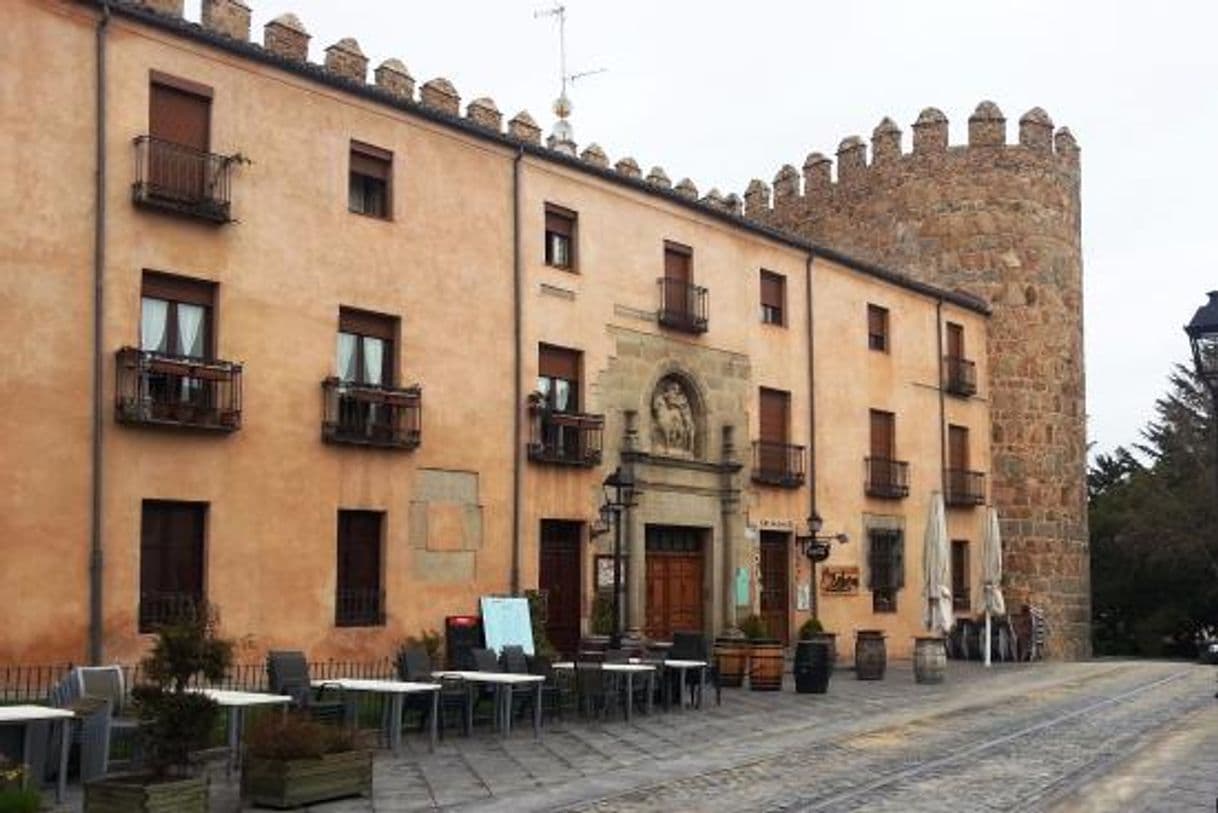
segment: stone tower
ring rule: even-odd
[[[925,109],[913,125],[912,154],[903,154],[900,128],[887,117],[872,131],[870,164],[865,143],[855,135],[842,141],[837,152],[837,179],[831,179],[831,160],[816,152],[807,157],[801,174],[788,164],[774,178],[773,202],[767,184],[754,180],[745,195],[747,217],[792,231],[824,245],[950,289],[960,289],[983,296],[993,307],[989,345],[990,383],[978,395],[992,399],[992,499],[1002,519],[1008,603],[1015,610],[1025,601],[1045,607],[1050,627],[1050,654],[1069,659],[1090,654],[1090,573],[1085,498],[1085,435],[1079,149],[1066,127],[1055,131],[1047,113],[1036,107],[1020,117],[1017,145],[1006,144],[1006,121],[996,104],[982,101],[969,120],[967,146],[948,146],[948,119],[936,108]]]

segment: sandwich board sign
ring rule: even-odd
[[[535,654],[530,615],[527,599],[516,597],[503,597],[483,596],[480,600],[484,635],[486,647],[500,655],[505,645],[520,645],[527,656]]]

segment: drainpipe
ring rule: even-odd
[[[103,386],[103,327],[106,202],[106,164],[105,141],[106,101],[106,37],[110,14],[109,4],[103,0],[101,17],[96,30],[96,121],[95,141],[96,153],[94,247],[92,392],[93,398],[91,466],[91,514],[89,580],[89,625],[88,658],[90,663],[97,664],[103,661],[103,571],[102,514],[103,458],[102,440]]]
[[[523,451],[523,404],[522,375],[523,371],[522,348],[523,330],[522,319],[523,271],[523,256],[520,243],[521,237],[520,223],[521,219],[521,172],[524,149],[520,146],[513,162],[513,252],[514,274],[513,278],[514,372],[513,380],[514,404],[513,448],[512,452],[513,468],[512,554],[510,578],[510,590],[512,595],[518,595],[520,591],[521,520],[523,512],[522,499]]]
[[[814,373],[814,352],[812,274],[813,254],[809,251],[806,261],[805,277],[807,346],[807,380],[809,425],[807,482],[809,490],[809,517],[817,514],[816,470],[817,472]],[[815,575],[815,563],[809,560],[810,570],[810,611],[813,618],[818,618],[818,599]]]
[[[943,333],[943,320],[942,315],[943,301],[940,297],[937,302],[936,313],[937,335],[937,367],[939,379],[938,384],[939,415],[941,470],[941,492],[946,500],[946,483],[947,473],[946,438],[944,378]]]

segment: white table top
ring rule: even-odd
[[[267,705],[290,704],[293,700],[292,696],[208,688],[191,688],[190,691],[205,695],[213,700],[219,705],[227,707]]]
[[[486,672],[472,671],[446,670],[431,673],[436,678],[455,678],[475,682],[509,684],[535,683],[544,682],[544,676],[531,674]]]
[[[316,688],[335,688],[343,690],[404,694],[430,692],[439,691],[441,687],[439,683],[408,682],[366,679],[333,679],[331,680],[312,680],[312,686]]]
[[[74,717],[74,713],[70,710],[37,705],[15,705],[13,706],[0,706],[0,723],[8,723],[68,718]]]
[[[663,665],[680,669],[695,668],[699,668],[708,666],[707,661],[695,660],[669,659],[664,659]],[[631,663],[639,663],[641,659],[631,659]]]
[[[639,673],[637,672],[653,672],[657,668],[653,665],[633,663],[610,662],[612,663],[601,663],[600,666],[606,671]],[[552,669],[571,670],[575,669],[575,662],[558,662],[552,664]]]

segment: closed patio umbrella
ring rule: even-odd
[[[923,547],[924,594],[926,601],[924,613],[924,624],[930,632],[948,635],[954,623],[951,586],[951,566],[947,535],[944,501],[941,492],[935,491],[932,495]]]
[[[984,590],[985,630],[985,666],[991,666],[991,616],[996,615],[1004,615],[1006,611],[1004,598],[1001,590],[1002,568],[1002,556],[1001,541],[997,510],[991,506],[988,512],[988,521],[983,550],[983,569],[982,578]]]

